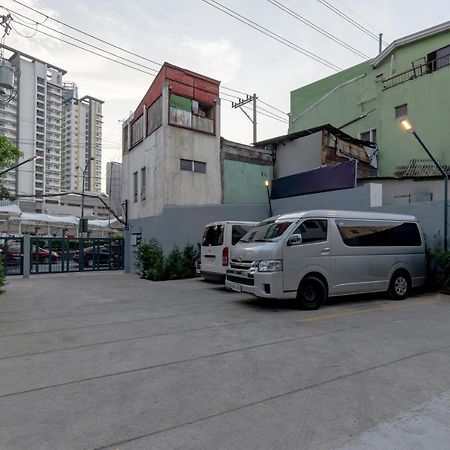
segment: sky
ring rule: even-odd
[[[46,36],[42,32],[87,47],[44,27],[48,26],[115,54],[103,54],[116,60],[120,55],[146,67],[134,66],[152,74],[165,61],[219,80],[223,86],[251,94],[256,93],[259,100],[276,107],[279,112],[263,104],[259,105],[286,120],[289,109],[290,91],[332,74],[336,71],[266,36],[209,5],[205,0],[19,0],[50,17],[38,14],[12,0],[0,0],[3,14],[11,13],[13,30],[5,39],[5,44],[66,70],[65,81],[76,82],[80,96],[89,95],[104,100],[102,187],[105,191],[106,161],[121,161],[121,124],[138,105],[153,80],[153,76],[102,58]],[[395,0],[325,0],[375,34],[382,32],[386,43],[449,19],[441,13],[449,10],[450,0]],[[219,0],[222,4],[343,70],[365,60],[275,6],[268,0]],[[378,43],[326,7],[321,0],[278,0],[285,6],[371,58],[378,54]],[[232,97],[223,94],[221,105],[221,135],[227,139],[248,144],[252,141],[252,124],[240,110],[231,108]],[[258,114],[258,141],[287,133],[287,123]],[[55,22],[51,17],[147,59],[135,57],[86,36]]]

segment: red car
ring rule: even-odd
[[[36,247],[33,247],[32,254],[32,262],[36,262],[36,258],[40,263],[47,263],[50,261],[53,263],[59,262],[60,258],[57,252],[51,252],[47,249],[44,249],[40,247],[39,246],[36,253]]]

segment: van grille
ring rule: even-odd
[[[245,278],[237,276],[235,276],[227,274],[226,279],[231,282],[236,282],[245,285],[253,286],[254,284],[254,279],[252,278]]]
[[[231,268],[247,270],[253,266],[254,261],[241,261],[234,259],[232,259],[230,265]]]

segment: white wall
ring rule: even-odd
[[[299,173],[318,168],[321,166],[321,158],[322,130],[311,135],[300,138],[277,146],[276,157],[276,161],[274,167],[274,178],[279,178]]]
[[[220,146],[220,128],[216,126],[216,136],[168,125],[168,86],[163,88],[163,125],[140,143],[123,155],[122,178],[122,200],[128,200],[128,219],[133,219],[160,215],[165,205],[192,205],[221,204]],[[206,163],[206,174],[189,172],[180,170],[180,158],[198,161]],[[141,171],[142,167],[146,167],[147,177],[146,199],[141,201]],[[138,172],[139,185],[137,202],[134,202],[133,181],[133,172]],[[220,123],[219,105],[216,109],[216,124]]]

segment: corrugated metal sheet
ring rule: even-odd
[[[407,165],[403,166],[399,166],[394,174],[395,177],[400,178],[420,177],[424,177],[441,176],[440,172],[432,161],[428,159],[411,159]],[[449,173],[450,169],[450,166],[441,164],[439,160],[439,162],[446,173]]]
[[[170,123],[176,125],[188,128],[192,128],[192,114],[189,112],[180,110],[173,107],[170,107]]]
[[[193,115],[192,120],[192,128],[197,130],[202,131],[209,133],[214,133],[214,124],[213,120],[206,118],[198,117],[200,116]]]

